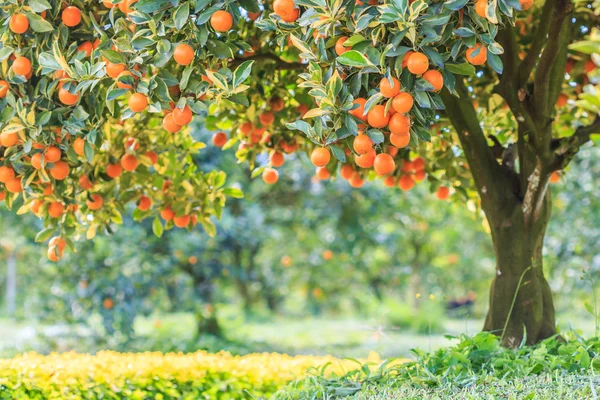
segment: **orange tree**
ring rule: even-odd
[[[220,215],[227,196],[242,196],[237,188],[224,188],[226,176],[221,171],[202,172],[192,158],[204,145],[188,135],[185,127],[198,114],[210,129],[228,131],[216,133],[212,144],[226,148],[238,145],[236,155],[267,183],[275,184],[288,153],[307,150],[321,180],[337,175],[358,189],[368,180],[381,176],[385,185],[407,190],[426,179],[439,199],[464,201],[484,210],[491,229],[497,260],[497,272],[492,284],[489,311],[484,328],[500,334],[505,344],[532,343],[555,333],[552,297],[542,269],[542,243],[551,212],[548,185],[600,128],[596,65],[598,61],[597,1],[548,0],[534,4],[532,0],[410,0],[281,0],[259,4],[252,0],[221,2],[206,0],[103,0],[7,0],[1,5],[0,92],[0,179],[7,204],[19,213],[32,212],[43,218],[46,228],[38,234],[38,241],[49,240],[48,257],[57,261],[72,238],[90,237],[120,222],[127,203],[137,202],[134,219],[153,218],[153,229],[157,235],[173,227],[190,229],[199,222],[210,235],[216,230],[210,217]]]

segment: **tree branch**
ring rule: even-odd
[[[550,26],[548,22],[553,9],[553,5],[556,0],[546,0],[543,7],[541,17],[528,52],[525,57],[519,65],[518,68],[519,73],[517,85],[518,88],[523,88],[535,66],[538,60],[540,52],[547,41],[547,37]]]
[[[572,136],[555,140],[552,144],[554,157],[548,168],[547,174],[555,171],[564,169],[579,150],[582,145],[589,141],[592,134],[600,134],[600,116],[596,116],[595,120],[590,125],[578,127]]]
[[[287,62],[281,59],[274,54],[270,53],[264,53],[262,54],[255,54],[251,56],[242,58],[237,58],[231,61],[228,65],[231,69],[235,68],[244,62],[250,60],[259,61],[274,62],[277,69],[288,70],[303,70],[307,68],[307,65],[299,62]]]

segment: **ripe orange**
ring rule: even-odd
[[[273,167],[280,167],[284,164],[285,160],[285,159],[284,155],[280,152],[276,151],[272,151],[270,155],[270,162]]]
[[[90,195],[91,199],[87,199],[86,202],[88,209],[92,210],[96,210],[100,209],[103,205],[103,198],[98,194],[94,194]]]
[[[298,18],[300,14],[300,10],[297,8],[295,8],[289,15],[281,17],[283,21],[290,23],[296,21]]]
[[[328,149],[324,147],[317,147],[319,148],[315,148],[311,154],[310,159],[311,157],[311,162],[317,167],[322,167],[326,166],[329,162],[331,157],[330,153]]]
[[[58,161],[54,163],[52,168],[50,168],[50,174],[54,179],[59,180],[63,180],[69,175],[70,169],[69,165],[64,161]]]
[[[179,217],[175,216],[173,219],[175,226],[180,227],[178,228],[183,228],[188,226],[190,221],[190,216],[188,215],[184,215]]]
[[[388,126],[392,134],[399,135],[408,135],[410,129],[411,123],[410,118],[403,114],[397,113],[390,118]]]
[[[348,38],[347,36],[341,36],[336,42],[335,47],[335,51],[338,56],[342,55],[344,53],[349,50],[349,48],[344,46],[344,44]]]
[[[9,29],[14,33],[19,34],[23,34],[28,30],[29,26],[29,22],[27,16],[24,14],[17,13],[12,15],[9,22]]]
[[[113,4],[112,1],[113,0],[103,0],[102,2],[105,7],[108,8],[113,8],[117,6],[117,4]]]
[[[62,257],[62,251],[61,251],[55,246],[50,246],[47,252],[47,256],[49,260],[55,262],[59,261]]]
[[[174,124],[175,123],[178,125],[183,126],[188,124],[192,121],[193,117],[193,114],[191,109],[189,106],[185,105],[183,110],[182,110],[177,107],[174,108],[172,114]]]
[[[44,157],[46,161],[46,162],[53,163],[58,161],[61,157],[61,152],[59,148],[54,146],[50,146],[45,150]]]
[[[412,164],[412,168],[415,172],[416,171],[424,170],[425,166],[425,162],[422,157],[417,157],[411,162]]]
[[[84,150],[85,142],[83,138],[79,137],[77,137],[73,143],[73,149],[77,155],[82,156],[84,155]]]
[[[215,31],[220,32],[226,32],[231,29],[233,23],[233,19],[232,15],[228,12],[223,10],[218,10],[211,16],[210,21],[211,25]]]
[[[32,66],[31,62],[28,58],[21,56],[17,56],[14,61],[11,68],[16,75],[20,75],[25,77],[27,78],[32,71]]]
[[[406,68],[408,64],[408,59],[409,59],[411,55],[415,53],[415,52],[410,50],[403,56],[402,63],[402,69]]]
[[[526,10],[530,9],[533,5],[533,0],[519,0],[519,1],[521,5],[522,10]]]
[[[0,166],[0,182],[5,183],[15,178],[15,173],[14,169],[8,166]]]
[[[262,125],[265,126],[271,125],[274,121],[275,117],[274,113],[270,111],[266,111],[262,113],[261,113],[259,117],[259,119]]]
[[[381,153],[376,156],[374,162],[373,166],[376,173],[381,176],[387,175],[393,172],[395,168],[395,163],[393,159],[389,154],[385,153]]]
[[[396,147],[392,145],[389,145],[387,148],[387,153],[391,155],[393,158],[397,156],[399,149]]]
[[[19,137],[17,132],[2,132],[0,135],[0,144],[5,147],[9,147],[13,146],[17,144],[19,140]]]
[[[243,123],[242,123],[239,128],[240,132],[245,135],[250,135],[248,134],[252,133],[253,129],[252,123],[248,121],[247,121]]]
[[[265,168],[262,174],[262,178],[265,183],[269,184],[273,184],[277,182],[279,177],[279,175],[278,171],[272,168]]]
[[[33,167],[34,168],[38,170],[42,169],[42,153],[35,153],[31,158],[31,164]]]
[[[367,135],[363,134],[359,134],[354,138],[353,145],[354,150],[359,154],[365,154],[369,152],[373,149],[373,143],[371,139]]]
[[[358,104],[358,107],[348,112],[355,117],[360,119],[363,121],[367,121],[368,117],[367,115],[363,115],[364,113],[364,105],[366,104],[367,100],[364,98],[358,98],[353,101],[354,104]]]
[[[167,206],[163,208],[160,213],[161,217],[166,221],[169,221],[173,219],[175,215],[174,211],[168,206]]]
[[[410,175],[402,175],[399,180],[398,182],[398,186],[401,190],[406,191],[411,190],[414,186],[414,181]]]
[[[440,200],[445,200],[449,198],[450,192],[449,188],[444,186],[440,186],[437,191],[436,194],[437,198]]]
[[[180,65],[187,66],[193,61],[194,57],[194,50],[189,44],[181,43],[176,46],[173,55],[174,60]]]
[[[283,19],[284,17],[288,18],[294,15],[295,4],[293,0],[275,0],[273,3],[273,9],[275,13]]]
[[[560,182],[560,175],[557,171],[553,171],[549,179],[551,183],[556,183]]]
[[[70,106],[76,104],[79,99],[80,95],[78,94],[73,94],[67,90],[63,88],[60,88],[58,92],[58,97],[61,102],[66,105]]]
[[[427,71],[429,67],[429,63],[428,58],[424,54],[419,52],[414,52],[416,53],[411,54],[407,62],[407,66],[410,72],[415,75],[421,75]]]
[[[359,156],[355,156],[355,162],[359,167],[364,168],[372,168],[376,157],[376,152],[373,148],[371,151],[365,154]]]
[[[120,72],[117,78],[117,82],[117,87],[121,89],[132,89],[132,85],[122,82],[119,80],[118,79],[119,78],[126,76],[130,76],[133,77],[133,74],[129,71],[125,70],[125,71]]]
[[[435,70],[430,70],[426,72],[421,76],[433,86],[433,91],[437,92],[437,91],[441,90],[444,84],[443,76],[442,75],[439,71]]]
[[[116,64],[109,62],[111,61],[106,61],[105,69],[108,76],[114,79],[118,79],[119,75],[123,72],[124,72],[126,68],[126,64]]]
[[[348,180],[354,175],[354,169],[351,165],[347,164],[344,164],[340,169],[340,175],[343,179]]]
[[[390,136],[390,140],[391,144],[400,149],[405,147],[409,144],[410,140],[410,134],[401,135],[395,134],[391,134]]]
[[[380,91],[383,96],[387,98],[392,98],[399,94],[401,89],[400,87],[400,83],[397,78],[392,78],[393,87],[388,78],[384,77],[380,82]]]
[[[486,18],[486,12],[487,4],[487,0],[478,0],[475,5],[475,8],[476,14],[483,18]]]
[[[158,161],[158,155],[156,152],[152,151],[147,151],[145,155],[150,159],[152,165],[156,164]]]
[[[138,202],[138,209],[141,211],[146,211],[150,209],[152,204],[152,203],[151,199],[146,196],[141,196]]]
[[[130,172],[134,171],[137,167],[138,165],[138,161],[136,156],[132,154],[126,154],[122,156],[121,161],[121,165],[125,170]]]
[[[65,209],[63,204],[57,201],[54,201],[49,204],[48,210],[48,214],[53,218],[60,218],[64,213],[64,209]]]
[[[420,182],[424,180],[426,177],[426,171],[424,170],[419,170],[414,173],[413,177],[416,182]]]
[[[118,4],[118,6],[121,12],[125,13],[123,14],[128,14],[133,11],[131,7],[132,4],[138,1],[136,0],[121,0]]]
[[[11,193],[18,193],[22,191],[22,185],[20,176],[10,180],[6,182],[5,183],[6,190],[10,192]]]
[[[280,143],[281,147],[286,153],[290,154],[296,151],[296,150],[298,146],[297,142],[293,139],[291,142],[281,141]]]
[[[0,99],[1,99],[5,98],[9,90],[9,85],[7,81],[5,80],[0,80]]]
[[[359,188],[363,186],[365,182],[358,173],[356,173],[349,179],[349,183],[351,187],[355,188]]]
[[[148,104],[148,98],[144,95],[140,93],[134,93],[129,97],[128,104],[129,108],[134,112],[139,112],[143,111],[147,108]]]
[[[276,112],[283,110],[284,106],[284,102],[282,98],[277,96],[273,96],[269,101],[270,109]]]
[[[394,188],[396,184],[395,177],[392,175],[388,175],[383,181],[384,186],[388,187],[389,188]]]
[[[588,59],[584,65],[584,69],[585,73],[589,73],[595,70],[597,67],[593,60],[592,59]]]
[[[396,112],[401,113],[408,113],[411,109],[414,102],[413,98],[408,92],[402,92],[395,96],[392,102],[392,107]]]
[[[215,146],[220,148],[224,146],[228,139],[226,133],[224,132],[219,132],[214,134],[212,138],[212,142]]]
[[[106,172],[109,177],[115,179],[113,178],[118,178],[122,173],[123,168],[122,168],[120,164],[109,164],[108,166],[107,164]]]
[[[175,133],[181,130],[181,126],[177,124],[173,121],[173,118],[172,113],[166,115],[163,119],[162,125],[165,130],[170,133]]]
[[[487,49],[481,43],[477,43],[473,48],[467,49],[466,54],[467,61],[473,65],[480,65],[484,64],[487,60]]]
[[[316,174],[317,178],[321,180],[325,180],[329,179],[331,175],[328,169],[324,167],[318,167],[316,170]]]
[[[62,21],[66,27],[74,27],[78,25],[81,21],[81,12],[78,8],[73,6],[69,6],[64,9],[62,13]]]
[[[6,193],[5,191],[0,190],[0,201],[4,200],[5,199],[7,194]]]
[[[388,125],[391,116],[389,112],[386,114],[384,105],[375,105],[368,113],[368,122],[372,127],[377,128],[382,128]]]
[[[65,247],[66,247],[66,243],[64,239],[58,236],[55,236],[51,238],[48,245],[50,246],[48,247],[56,246],[60,251],[60,252],[64,251]]]
[[[300,104],[297,108],[298,111],[300,115],[300,119],[301,118],[309,111],[308,105],[307,107],[305,104]]]
[[[86,54],[86,57],[90,57],[93,50],[93,45],[91,41],[87,41],[78,46],[78,51],[83,52]]]
[[[255,21],[259,18],[262,13],[260,12],[256,13],[252,12],[248,12],[248,16],[250,20]]]
[[[560,93],[557,99],[556,106],[559,107],[563,107],[567,105],[568,101],[568,96],[564,93]]]
[[[92,188],[94,186],[86,175],[82,175],[79,179],[79,181],[80,185],[83,190],[88,190]]]

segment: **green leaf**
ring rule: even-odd
[[[257,13],[261,11],[259,7],[257,2],[253,0],[240,0],[238,1],[242,8],[243,8],[249,12]]]
[[[29,0],[28,4],[34,12],[39,13],[43,12],[44,10],[51,9],[52,6],[45,0]]]
[[[50,32],[54,30],[54,26],[37,14],[33,13],[26,13],[27,17],[29,21],[31,27],[35,32],[39,33]]]
[[[234,88],[238,86],[242,83],[247,79],[251,72],[254,61],[245,61],[238,66],[235,70],[233,74],[233,86]]]
[[[470,76],[475,75],[476,71],[475,67],[472,65],[468,63],[456,64],[449,64],[449,63],[445,65],[445,66],[447,70],[455,74],[461,75],[465,75]]]
[[[152,227],[153,233],[158,237],[160,238],[162,236],[163,232],[163,226],[158,216],[153,220]]]
[[[589,54],[600,53],[600,41],[584,40],[585,41],[580,41],[573,43],[568,46],[570,50],[577,51],[585,54]]]
[[[187,22],[189,17],[189,3],[185,2],[178,7],[173,16],[175,27],[179,30],[181,30]]]
[[[340,64],[355,67],[365,67],[374,65],[360,52],[354,50],[350,50],[342,54],[341,56],[337,57],[337,60]]]
[[[332,145],[331,144],[330,148],[335,158],[341,162],[345,162],[346,160],[346,156],[344,151],[341,147]]]
[[[245,196],[244,195],[241,189],[237,188],[226,188],[222,191],[225,196],[237,198],[242,198]]]
[[[43,242],[49,239],[53,234],[55,230],[51,228],[47,228],[37,233],[36,237],[35,238],[35,242]]]

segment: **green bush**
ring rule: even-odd
[[[440,333],[444,331],[444,326],[445,312],[442,306],[439,302],[426,299],[419,305],[418,310],[405,303],[399,303],[390,301],[386,303],[386,320],[388,324],[395,328],[423,334]]]

